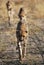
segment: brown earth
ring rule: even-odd
[[[6,65],[22,65],[18,60],[17,62],[18,58],[18,51],[16,51],[16,40],[17,42],[16,37],[16,27],[19,20],[18,13],[20,8],[23,7],[25,9],[28,23],[29,27],[29,39],[27,43],[27,58],[26,56],[27,60],[27,61],[23,62],[28,64],[26,65],[44,65],[44,0],[10,0],[12,7],[12,9],[13,7],[15,12],[14,17],[14,22],[11,22],[11,26],[8,25],[8,14],[7,10],[6,5],[7,0],[2,0],[4,1],[0,0],[0,65],[3,65],[1,64]]]

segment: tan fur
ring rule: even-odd
[[[25,37],[27,36],[27,31],[26,33],[27,29],[26,31],[26,26],[27,25],[23,24],[21,26],[21,35]]]

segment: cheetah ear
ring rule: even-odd
[[[19,17],[21,13],[23,9],[23,8],[20,8],[18,15]]]

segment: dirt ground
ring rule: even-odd
[[[3,0],[0,0],[0,65],[44,65],[44,0],[19,0],[19,3],[18,0],[10,0],[12,7],[14,10],[14,21],[9,23],[11,23],[11,26],[9,26],[8,21],[8,14],[6,6],[6,4],[8,0],[4,1],[6,0],[1,1]],[[19,20],[18,14],[19,10],[22,6],[26,12],[26,15],[29,28],[29,33],[27,45],[27,53],[26,60],[23,62],[19,62],[18,57],[18,51],[16,49],[16,41],[17,43],[16,36],[16,30],[17,24]]]

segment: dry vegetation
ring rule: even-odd
[[[8,14],[7,10],[6,5],[7,0],[2,0],[4,1],[0,0],[0,62],[4,63],[2,62],[5,60],[6,61],[7,60],[7,61],[11,60],[18,58],[17,55],[19,54],[15,52],[17,52],[16,49],[16,32],[15,34],[17,24],[19,20],[18,15],[18,14],[20,7],[24,7],[24,8],[27,13],[26,12],[27,19],[29,26],[29,40],[27,44],[27,48],[28,46],[27,51],[27,56],[28,60],[27,63],[29,60],[29,65],[43,65],[44,59],[44,0],[10,0],[12,7],[12,9],[13,7],[15,12],[14,17],[14,22],[11,22],[11,28],[8,24]],[[16,64],[15,63],[16,63],[16,60],[15,62],[13,61],[13,64],[12,63],[12,61],[10,65],[12,65],[14,64],[16,65],[18,64]],[[8,65],[6,62],[5,62],[6,63],[3,65],[6,65],[7,64]],[[17,60],[17,62],[17,63],[19,62]],[[19,65],[21,65],[20,62]]]

